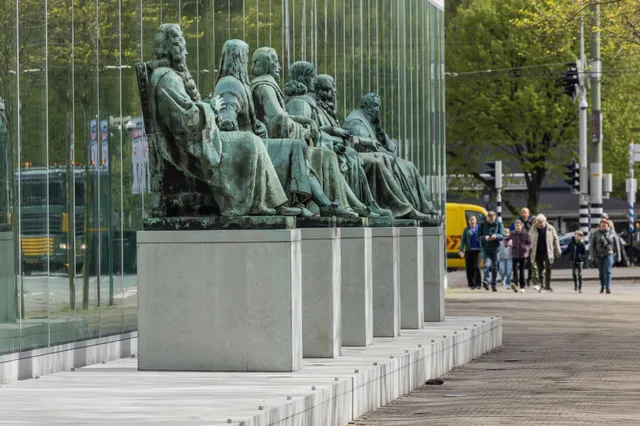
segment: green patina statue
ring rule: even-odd
[[[332,127],[348,135],[348,143],[354,147],[362,161],[364,170],[370,190],[378,203],[393,212],[393,216],[397,218],[407,218],[418,219],[422,221],[429,220],[426,216],[419,213],[407,199],[400,184],[394,175],[393,167],[386,157],[376,154],[378,142],[373,138],[353,136],[349,131],[340,128],[337,119],[337,96],[335,80],[331,76],[323,74],[316,77],[315,87],[320,123],[320,128]]]
[[[163,24],[159,28],[153,43],[153,60],[148,63],[141,63],[136,66],[145,126],[149,140],[150,154],[152,205],[152,214],[157,217],[205,215],[239,216],[246,215],[297,215],[302,213],[300,209],[286,207],[287,198],[262,140],[251,132],[221,132],[218,127],[218,111],[224,109],[224,102],[219,98],[208,97],[203,100],[186,65],[186,43],[180,27],[175,24]]]
[[[349,133],[339,127],[338,122],[333,122],[331,117],[318,107],[317,96],[315,92],[316,79],[314,65],[305,61],[301,61],[293,63],[289,69],[289,80],[285,86],[285,93],[289,98],[286,104],[287,111],[291,114],[313,119],[320,130],[320,148],[335,152],[346,184],[346,193],[350,204],[357,207],[360,211],[371,211],[370,216],[391,216],[392,212],[378,206],[371,192],[363,166],[362,157],[350,146],[355,142]]]
[[[328,199],[333,200],[337,207],[332,207],[330,212],[337,216],[348,217],[367,216],[371,214],[370,210],[360,203],[356,206],[351,205],[347,192],[349,188],[340,171],[340,167],[335,152],[317,147],[321,136],[315,120],[311,118],[290,114],[286,111],[284,95],[277,83],[281,71],[277,54],[273,48],[265,47],[256,50],[253,56],[251,90],[257,119],[265,123],[269,138],[281,138],[285,140],[291,138],[304,138],[309,145],[308,152],[310,167],[314,176],[312,180],[313,200],[320,208],[321,213],[329,209]]]
[[[379,95],[370,92],[361,98],[361,108],[351,112],[342,126],[351,134],[358,137],[362,141],[367,143],[360,146],[369,152],[363,154],[365,165],[378,164],[392,170],[406,198],[414,210],[410,212],[405,217],[419,220],[428,225],[440,225],[441,218],[432,201],[430,192],[419,173],[416,167],[412,162],[397,157],[396,152],[397,147],[381,126],[380,119],[381,101]],[[369,181],[373,180],[368,170]],[[382,203],[382,198],[377,200]]]
[[[226,41],[223,47],[218,76],[213,96],[220,97],[225,103],[225,107],[220,113],[221,122],[220,127],[225,132],[241,131],[253,133],[263,138],[267,138],[267,130],[264,124],[257,119],[249,85],[248,64],[249,46],[244,41],[235,39]],[[269,156],[276,170],[279,179],[288,197],[290,206],[300,206],[305,217],[310,217],[314,215],[302,206],[311,199],[312,191],[311,177],[307,165],[307,146],[304,140],[289,140],[287,144],[277,140],[269,140],[266,144]]]

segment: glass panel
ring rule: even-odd
[[[18,247],[19,204],[16,203],[16,177],[19,149],[17,134],[18,128],[17,95],[18,73],[16,50],[17,33],[15,1],[0,9],[0,21],[6,30],[2,34],[2,55],[4,60],[0,60],[0,75],[5,76],[0,81],[0,354],[20,351],[21,307],[19,295],[17,291],[22,280],[16,278],[20,261]]]
[[[74,96],[73,59],[68,41],[72,39],[71,14],[65,10],[67,2],[63,0],[48,0],[47,5],[47,84],[48,102],[46,135],[48,158],[48,183],[49,235],[53,245],[49,261],[48,280],[50,328],[50,345],[76,341],[75,300],[75,270],[76,236],[73,210],[74,200],[74,167],[72,163],[71,150]],[[81,188],[78,195],[82,196]]]
[[[21,129],[20,146],[22,163],[18,172],[21,208],[20,215],[20,243],[22,270],[22,293],[24,302],[23,306],[21,330],[21,350],[47,346],[49,342],[49,277],[50,259],[55,243],[49,229],[51,216],[48,200],[49,189],[48,140],[48,89],[47,84],[48,74],[46,58],[47,40],[47,28],[45,4],[31,5],[19,2],[19,17],[18,26],[24,38],[28,37],[22,45],[18,60],[20,69],[18,73]]]

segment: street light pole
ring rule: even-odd
[[[581,231],[586,234],[589,230],[589,186],[587,130],[587,112],[588,108],[587,97],[587,81],[584,70],[586,64],[584,32],[584,12],[581,12],[580,43],[580,62],[581,66],[578,67],[579,75],[579,130],[579,223]],[[582,9],[582,0],[581,2],[581,11]]]
[[[591,221],[591,226],[596,228],[603,210],[603,201],[602,186],[603,160],[602,143],[603,139],[602,130],[601,97],[601,76],[602,64],[600,56],[600,7],[599,2],[595,2],[593,6],[591,46],[591,52],[592,58],[591,62],[592,118],[592,142],[594,146],[591,152],[591,163],[590,167],[591,175],[590,179],[591,185],[590,191]]]

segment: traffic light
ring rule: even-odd
[[[567,63],[567,70],[563,72],[563,76],[557,80],[556,85],[563,88],[565,94],[574,98],[578,91],[579,81],[579,77],[578,64],[575,62]]]
[[[494,181],[494,186],[497,190],[502,188],[502,161],[497,160],[484,163],[491,169],[488,172],[490,177],[486,180]]]
[[[580,187],[580,173],[579,166],[574,158],[570,163],[565,165],[566,170],[565,173],[566,179],[563,180],[570,186],[572,194],[579,193]]]

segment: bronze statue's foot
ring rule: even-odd
[[[277,215],[288,216],[298,216],[302,214],[302,210],[299,208],[289,207],[282,205],[277,207],[276,206],[275,212]]]
[[[306,218],[312,218],[317,216],[317,215],[309,210],[302,206],[300,207],[301,211],[301,214],[297,217]]]
[[[335,216],[345,218],[349,218],[358,217],[357,213],[351,211],[351,212],[346,209],[335,202],[328,206],[324,206],[320,207],[320,215],[323,217]]]
[[[431,219],[431,216],[420,212],[414,209],[413,211],[406,215],[401,218],[410,219],[421,221],[427,221]]]
[[[367,206],[363,206],[360,208],[352,208],[353,211],[357,213],[360,217],[368,217],[375,218],[380,217],[377,213],[373,212],[371,208]]]
[[[372,210],[371,211],[375,213],[379,216],[386,217],[392,217],[392,214],[393,215],[391,210],[381,208],[376,202],[374,202],[368,207]]]
[[[350,215],[350,217],[360,217],[360,214],[353,209],[354,208],[349,207],[345,209]]]

